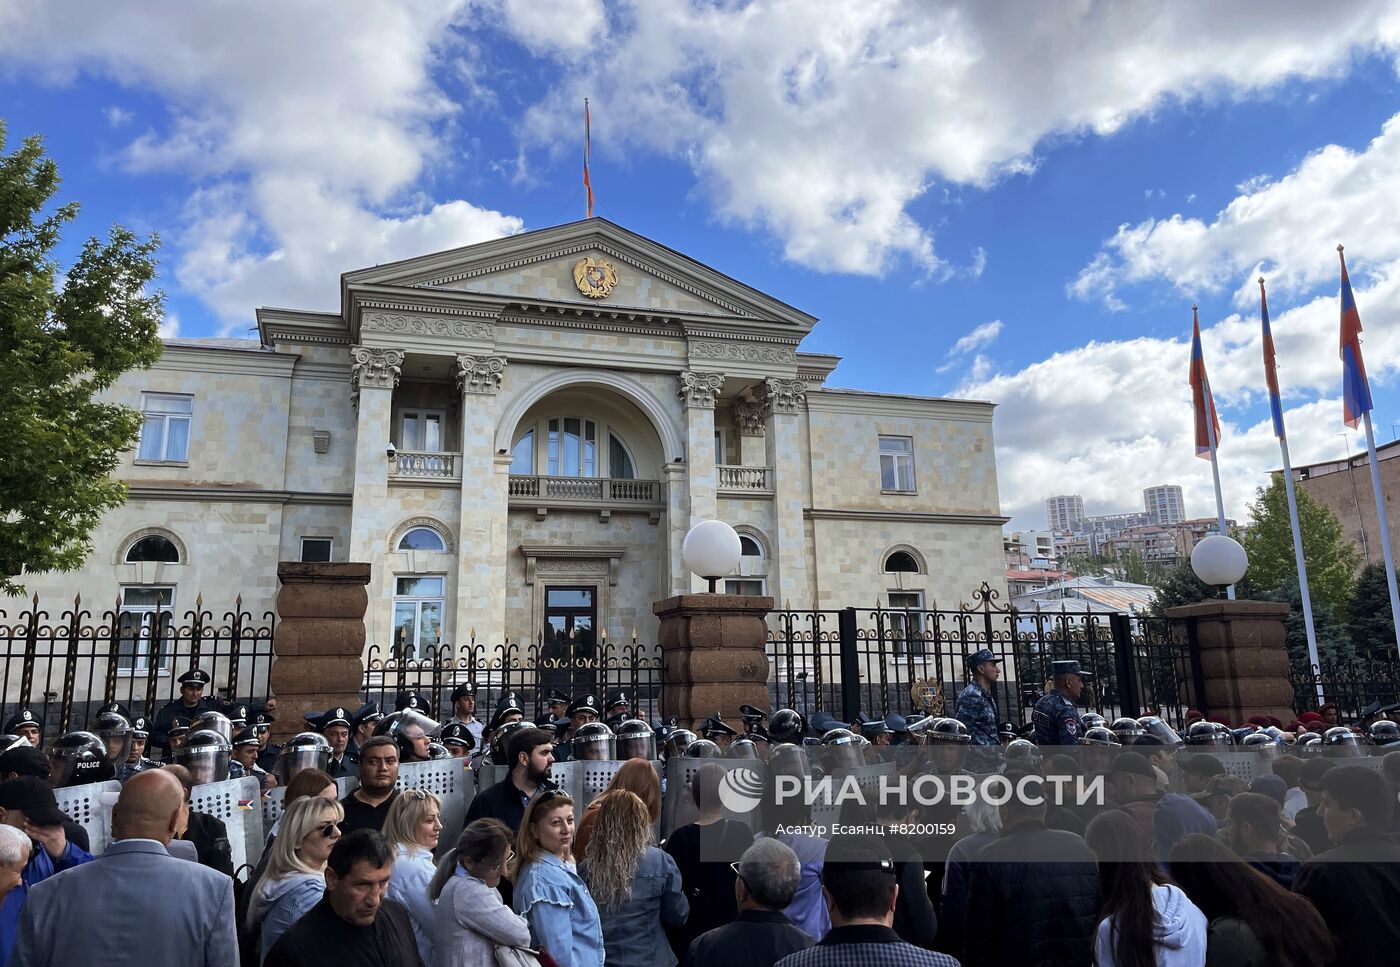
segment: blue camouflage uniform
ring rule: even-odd
[[[1037,745],[1048,746],[1077,745],[1084,731],[1076,705],[1062,693],[1052,690],[1037,701],[1033,709],[1034,739]]]
[[[956,704],[955,717],[967,727],[971,735],[971,743],[975,745],[996,747],[1000,745],[995,706],[989,694],[976,682],[971,682],[959,694]]]

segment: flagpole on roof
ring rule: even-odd
[[[1208,455],[1211,465],[1217,510],[1218,532],[1228,537],[1217,458],[1217,416],[1205,369],[1197,313],[1198,307],[1193,305],[1193,329],[1191,379],[1196,420],[1196,447],[1198,456]],[[1233,601],[1236,597],[1234,585],[1227,586],[1227,598]]]
[[[1396,573],[1379,471],[1370,412],[1373,406],[1361,351],[1360,336],[1362,329],[1346,269],[1343,246],[1339,244],[1337,249],[1341,263],[1341,315],[1340,354],[1343,364],[1343,391],[1344,421],[1354,430],[1359,422],[1364,422],[1371,478],[1390,601],[1392,621],[1398,650],[1400,650],[1400,595],[1397,591]]]
[[[1316,640],[1314,622],[1292,470],[1275,367],[1275,356],[1265,290],[1265,279],[1261,276],[1258,280],[1261,292],[1261,319],[1266,382],[1269,392],[1271,413],[1281,450],[1284,480],[1303,611],[1310,664],[1314,670],[1316,696],[1319,707],[1325,700],[1323,686],[1319,675],[1320,661]]]
[[[590,126],[589,98],[584,97],[585,128],[583,169],[583,179],[586,195],[586,218],[593,218],[594,197],[590,175],[591,135]]]

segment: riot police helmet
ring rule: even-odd
[[[12,748],[23,747],[31,747],[29,741],[23,736],[12,734],[0,734],[0,754]]]
[[[1187,745],[1226,748],[1234,745],[1234,740],[1228,728],[1220,723],[1203,720],[1197,720],[1185,729],[1184,741]]]
[[[1393,744],[1400,743],[1400,724],[1388,719],[1375,722],[1368,728],[1368,737],[1375,746],[1388,746]]]
[[[725,755],[718,744],[711,740],[705,739],[696,739],[687,746],[684,754],[685,758],[721,758]]]
[[[211,729],[202,729],[190,733],[185,743],[174,755],[174,761],[189,770],[195,785],[224,781],[228,778],[232,747],[230,740],[218,732]]]
[[[233,733],[232,721],[223,713],[212,710],[204,710],[194,717],[190,724],[191,739],[194,733],[201,731],[212,731],[217,733],[227,740],[231,741]]]
[[[690,744],[698,740],[694,732],[686,729],[672,728],[666,739],[664,746],[665,757],[668,761],[671,757],[684,757],[686,750]]]
[[[401,762],[424,761],[430,757],[428,753],[429,738],[441,730],[441,724],[413,708],[404,708],[381,719],[376,726],[374,735],[387,735],[394,739],[398,749]]]
[[[1096,746],[1121,746],[1121,741],[1118,735],[1108,728],[1103,726],[1095,726],[1085,730],[1080,740],[1080,744]]]
[[[1344,726],[1335,726],[1324,731],[1322,741],[1326,752],[1329,756],[1346,757],[1359,757],[1365,755],[1362,739],[1358,734],[1348,727]]]
[[[575,731],[571,740],[572,756],[575,761],[611,761],[616,759],[616,737],[610,728],[604,723],[595,721],[583,724]]]
[[[529,723],[520,720],[507,723],[497,728],[490,738],[488,756],[490,764],[514,767],[515,763],[510,760],[508,752],[510,739],[512,735],[523,729],[531,727]]]
[[[107,758],[115,766],[125,763],[130,754],[133,728],[128,718],[114,710],[100,712],[94,721],[91,731],[98,735],[104,742]]]
[[[752,738],[739,738],[731,742],[727,750],[726,754],[729,759],[751,759],[756,760],[760,758],[757,744]]]
[[[1180,735],[1161,717],[1153,715],[1139,717],[1138,721],[1147,735],[1157,739],[1159,744],[1171,749],[1180,748],[1183,744]]]
[[[433,760],[451,758],[452,754],[443,743],[436,741],[430,741],[428,748],[429,754],[428,759]]]
[[[1108,723],[1104,716],[1096,712],[1087,712],[1080,716],[1081,722],[1085,729],[1100,727],[1106,727]]]
[[[1241,746],[1242,750],[1254,752],[1262,758],[1268,760],[1274,760],[1280,756],[1282,749],[1281,743],[1273,736],[1263,731],[1259,731],[1246,737]]]
[[[116,768],[107,758],[106,746],[101,738],[89,731],[80,730],[67,733],[54,742],[49,751],[51,770],[51,780],[55,788],[60,788],[104,781],[113,777]]]
[[[942,717],[932,717],[932,721],[926,720],[921,730],[926,742],[933,744],[949,744],[966,745],[971,743],[971,735],[966,725],[956,718]]]
[[[807,724],[803,716],[797,711],[785,708],[777,710],[769,719],[768,732],[770,739],[773,743],[800,743],[806,732]]]
[[[620,760],[638,758],[650,761],[657,758],[656,739],[654,731],[648,723],[640,719],[633,718],[625,720],[618,725],[615,731],[616,741],[615,745],[616,757]]]
[[[1023,738],[1019,738],[1009,742],[1003,751],[1004,760],[1008,770],[1015,769],[1031,772],[1038,772],[1042,759],[1041,751],[1035,743]]]
[[[1129,717],[1121,717],[1114,720],[1109,727],[1118,737],[1121,743],[1130,745],[1137,737],[1146,734],[1144,727],[1137,719]]]

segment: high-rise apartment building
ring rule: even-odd
[[[1052,531],[1076,531],[1084,519],[1084,509],[1082,496],[1076,494],[1052,496],[1045,501],[1048,528]]]
[[[1160,525],[1174,525],[1185,521],[1183,493],[1180,485],[1162,485],[1146,488],[1143,492],[1145,512],[1151,517],[1153,523]]]

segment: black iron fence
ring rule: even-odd
[[[404,692],[420,692],[442,716],[450,713],[450,695],[456,685],[467,682],[476,684],[477,717],[486,721],[502,695],[514,691],[526,709],[527,718],[533,719],[545,711],[545,693],[552,687],[574,698],[592,692],[601,701],[619,691],[625,693],[635,712],[650,721],[662,715],[662,664],[657,647],[638,643],[583,642],[486,645],[473,641],[462,645],[438,644],[422,659],[399,659],[376,644],[368,648],[363,689],[366,700],[374,700],[386,711],[397,707],[397,697]]]
[[[182,617],[157,605],[150,608],[125,607],[119,602],[95,618],[76,596],[70,609],[50,614],[36,596],[14,608],[0,610],[0,723],[25,706],[42,718],[46,737],[85,726],[98,707],[113,700],[126,705],[133,715],[153,717],[158,708],[179,696],[178,676],[193,667],[200,667],[212,675],[211,694],[225,701],[242,700],[259,705],[268,695],[268,675],[272,664],[275,615],[270,611],[257,618],[243,608],[241,595],[222,616],[204,607],[202,595]]]
[[[1358,719],[1366,708],[1377,702],[1382,706],[1400,702],[1400,661],[1393,657],[1358,657],[1348,660],[1325,661],[1319,666],[1303,661],[1291,662],[1290,677],[1294,695],[1293,710],[1299,715],[1306,711],[1315,710],[1324,702],[1336,704],[1342,722]]]
[[[1068,602],[1056,611],[1025,613],[997,604],[998,592],[985,583],[973,594],[974,604],[953,610],[856,609],[774,612],[767,645],[770,662],[769,692],[774,707],[790,707],[809,713],[824,710],[847,722],[861,710],[869,714],[952,714],[958,692],[968,683],[965,656],[985,648],[1002,661],[1000,680],[993,696],[1001,719],[1019,724],[1028,719],[1028,709],[1043,692],[1053,660],[1075,660],[1093,676],[1079,704],[1111,718],[1122,715],[1160,714],[1173,725],[1182,726],[1193,695],[1201,694],[1198,651],[1188,632],[1173,633],[1166,620],[1124,613],[1071,610]]]

